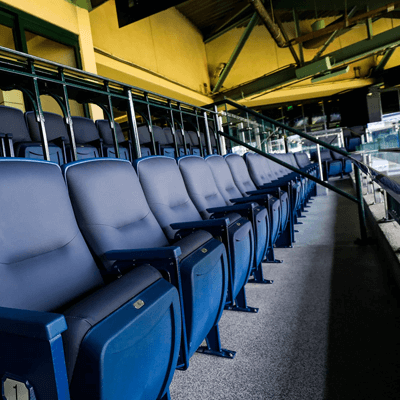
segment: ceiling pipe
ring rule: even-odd
[[[269,32],[276,43],[278,47],[283,48],[288,47],[288,43],[285,39],[278,25],[274,23],[269,14],[265,8],[261,0],[247,0],[249,4],[251,4],[266,27]]]

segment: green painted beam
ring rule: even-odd
[[[336,66],[351,62],[363,57],[372,55],[377,52],[393,47],[396,47],[400,45],[400,27],[396,27],[375,36],[371,39],[367,39],[353,44],[337,51],[328,54],[331,59],[334,67]]]
[[[251,19],[245,29],[228,62],[223,70],[221,75],[213,90],[213,93],[218,92],[222,86],[232,68],[252,31],[258,22],[259,18],[257,14],[258,13],[254,13]]]
[[[87,10],[90,11],[92,10],[92,5],[90,0],[66,0],[66,1],[79,7]]]
[[[316,83],[322,81],[326,79],[330,79],[330,78],[338,76],[349,72],[350,67],[348,66],[346,66],[346,67],[338,69],[316,77],[311,79],[311,83]]]
[[[348,64],[363,57],[370,56],[379,51],[396,47],[400,45],[400,27],[396,27],[375,36],[371,39],[367,39],[353,44],[337,51],[327,54],[325,58],[329,58],[332,68]],[[297,81],[300,77],[296,75],[296,67],[292,66],[277,71],[261,77],[223,92],[219,93],[215,100],[217,101],[226,98],[230,98],[234,100],[242,99],[281,86]],[[310,70],[309,78],[318,72],[323,73],[329,69],[316,71],[312,63],[302,67]],[[302,69],[301,73],[301,78],[308,78],[307,74]]]
[[[374,75],[379,75],[383,72],[384,68],[392,55],[394,54],[395,48],[391,48],[385,53],[383,57],[379,63],[375,68],[373,72]]]

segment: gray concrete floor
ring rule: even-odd
[[[318,196],[313,201],[297,229],[296,242],[293,249],[276,249],[276,257],[284,260],[283,264],[264,264],[264,276],[275,281],[273,285],[247,284],[248,305],[260,307],[258,315],[225,311],[220,322],[222,347],[237,351],[236,359],[232,360],[197,354],[192,357],[188,371],[176,371],[171,387],[172,400],[266,399],[400,399],[400,313],[398,292],[391,284],[384,265],[379,260],[374,246],[358,246],[353,243],[359,234],[356,205],[330,191],[327,196]],[[336,183],[350,192],[350,182],[343,181]]]

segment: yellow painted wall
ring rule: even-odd
[[[172,8],[119,29],[114,1],[110,0],[89,13],[92,29],[92,34],[94,46],[109,54],[139,66],[160,76],[153,76],[149,73],[145,76],[138,69],[137,74],[145,90],[154,90],[162,94],[164,84],[171,86],[171,83],[164,83],[160,77],[164,77],[172,81],[180,84],[192,90],[194,98],[198,98],[198,94],[202,93],[205,83],[209,88],[209,79],[207,69],[207,59],[204,45],[201,34],[193,24],[174,8]],[[115,60],[96,54],[96,58],[98,69],[109,70],[114,69],[118,70]],[[203,96],[202,103],[210,101],[207,97]],[[136,73],[132,70],[132,80],[135,80]],[[175,87],[178,93],[179,87]]]
[[[78,25],[76,15],[76,6],[64,0],[1,0],[0,4],[4,3],[21,10],[36,17],[40,18],[46,21],[76,34],[79,34]]]

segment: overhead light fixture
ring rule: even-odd
[[[311,83],[315,83],[341,75],[349,72],[349,66],[347,66],[344,68],[338,69],[327,73],[316,77],[311,79]]]

